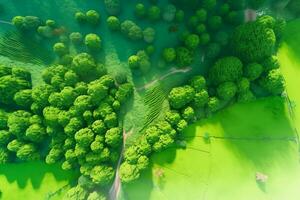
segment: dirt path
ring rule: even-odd
[[[141,87],[137,88],[137,91],[139,91],[147,89],[154,85],[158,82],[163,80],[168,77],[174,74],[181,73],[186,73],[192,70],[192,68],[191,67],[187,67],[182,69],[171,68],[169,72],[158,78],[153,80],[153,81],[150,82]]]
[[[112,200],[117,200],[120,194],[121,188],[121,182],[119,174],[119,170],[123,157],[126,141],[128,137],[132,132],[132,130],[126,133],[125,129],[123,129],[123,145],[120,154],[116,169],[116,173],[114,182],[113,183],[109,192],[109,199]]]

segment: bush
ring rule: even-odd
[[[148,18],[152,21],[156,21],[160,19],[161,15],[161,11],[159,7],[155,6],[151,6],[148,10]]]
[[[109,29],[113,31],[116,31],[120,29],[120,22],[118,18],[114,16],[109,16],[107,19],[107,24]]]
[[[233,39],[232,44],[236,54],[245,62],[259,62],[272,55],[274,51],[276,40],[275,34],[273,30],[265,25],[261,23],[255,22],[249,22],[245,24],[238,27],[235,31],[233,35]]]
[[[174,88],[171,91],[169,95],[169,100],[171,107],[175,109],[179,109],[182,108],[190,103],[193,99],[195,94],[195,90],[192,87],[187,85],[187,86],[180,87]]]
[[[135,9],[135,15],[140,18],[142,18],[146,16],[146,12],[147,12],[145,5],[141,3],[137,3],[139,4],[136,4]]]
[[[173,48],[167,48],[163,50],[163,57],[165,61],[169,63],[174,61],[176,58],[176,50]]]
[[[224,82],[232,82],[236,81],[242,76],[243,72],[243,65],[241,61],[238,58],[234,57],[225,57],[216,61],[216,62],[210,70],[209,74],[209,78],[212,84],[217,85]]]
[[[193,53],[191,51],[184,47],[178,47],[176,50],[176,62],[179,67],[184,67],[188,66],[192,64],[194,58],[193,57]]]
[[[276,69],[269,71],[266,77],[265,77],[260,80],[260,84],[264,87],[262,88],[266,89],[270,94],[275,95],[279,95],[284,91],[285,87],[285,82],[284,78],[279,69]]]
[[[74,32],[70,34],[69,37],[70,40],[73,44],[78,45],[82,43],[83,39],[82,34],[78,32]]]
[[[100,38],[97,34],[89,33],[91,34],[86,35],[85,40],[85,44],[89,50],[94,51],[96,51],[100,49],[101,48],[101,44],[102,42]]]
[[[251,81],[253,81],[259,78],[261,75],[263,71],[263,66],[257,63],[253,63],[246,65],[246,66],[244,70],[244,75]]]
[[[100,14],[96,11],[94,10],[90,10],[86,12],[86,18],[87,22],[93,25],[95,25],[99,24],[100,20]]]
[[[217,89],[217,93],[219,98],[226,101],[230,100],[234,97],[237,92],[237,87],[235,83],[231,82],[225,82],[220,85],[219,85]]]

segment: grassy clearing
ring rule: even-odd
[[[289,23],[287,27],[286,33],[284,36],[284,43],[281,48],[278,55],[281,66],[282,73],[283,73],[286,80],[286,85],[287,91],[294,107],[295,120],[294,122],[299,132],[300,128],[300,95],[299,91],[300,81],[299,76],[300,78],[300,45],[299,47],[300,41],[300,34],[299,36],[300,28],[300,18],[299,20],[295,20]]]
[[[239,104],[224,110],[213,117],[199,122],[188,128],[185,132],[185,136],[188,140],[187,150],[179,150],[171,149],[153,157],[153,165],[152,169],[145,173],[143,178],[135,184],[126,188],[127,196],[129,200],[147,199],[158,199],[162,200],[166,199],[191,200],[199,199],[214,200],[225,200],[236,199],[251,200],[255,199],[259,200],[270,199],[281,200],[283,199],[296,200],[300,193],[297,188],[300,183],[300,167],[298,161],[298,155],[296,142],[287,140],[294,135],[289,119],[286,116],[287,109],[282,99],[276,98],[271,98],[247,104]],[[211,143],[205,143],[202,137],[207,132],[216,137],[228,137],[249,138],[244,140],[211,139]],[[255,178],[255,172],[261,172],[268,175],[269,179],[266,185],[262,186],[256,183]],[[163,177],[156,176],[158,171],[163,171]],[[263,139],[265,138],[272,138],[275,140]],[[283,187],[285,185],[289,185],[289,188]],[[140,190],[137,188],[144,188]]]
[[[75,175],[73,172],[69,172],[63,171],[59,165],[48,165],[42,162],[29,162],[31,163],[10,164],[0,165],[0,191],[3,193],[0,199],[7,200],[13,200],[26,199],[30,200],[37,199],[47,199],[48,195],[53,193],[67,185],[69,185],[70,181],[75,181]],[[48,200],[61,200],[63,193],[58,193]]]

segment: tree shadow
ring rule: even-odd
[[[0,165],[0,174],[6,178],[9,183],[17,182],[18,187],[22,189],[23,189],[28,185],[29,181],[31,182],[34,189],[39,189],[44,178],[46,174],[53,174],[54,178],[58,181],[66,180],[71,182],[77,177],[77,173],[75,172],[67,172],[61,169],[60,165],[59,164],[53,165],[47,165],[46,163],[40,162],[35,162],[7,164]]]
[[[259,171],[268,175],[272,173],[272,170],[276,169],[283,173],[293,164],[297,162],[290,158],[295,158],[297,152],[294,128],[292,126],[286,111],[284,99],[273,97],[242,105],[237,105],[230,109],[230,112],[225,111],[219,115],[220,120],[224,133],[224,143],[228,149],[234,153],[238,160],[242,163],[250,163],[253,167],[253,178],[255,173],[255,171]],[[263,183],[257,182],[258,188],[264,192],[267,192],[266,188],[269,182]]]

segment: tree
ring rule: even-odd
[[[113,31],[116,31],[120,29],[121,24],[119,20],[116,16],[109,16],[107,19],[107,24],[109,29]]]
[[[121,23],[121,32],[126,35],[129,39],[135,40],[139,40],[143,38],[143,34],[142,29],[138,26],[132,21],[128,20],[125,20],[125,21]]]
[[[94,191],[95,192],[90,193],[87,199],[88,200],[106,200],[106,198],[102,193]]]
[[[140,18],[142,18],[146,16],[146,12],[147,12],[145,5],[141,3],[137,3],[139,4],[136,4],[135,9],[135,15]]]
[[[4,148],[0,147],[0,164],[5,164],[9,162],[9,152]]]
[[[0,130],[0,143],[1,147],[3,145],[7,145],[10,141],[12,137],[12,135],[9,131],[5,130]]]
[[[137,166],[139,170],[143,170],[147,168],[149,165],[149,158],[146,156],[140,156],[137,162]]]
[[[112,167],[107,166],[103,165],[97,165],[91,170],[91,174],[90,175],[92,179],[92,181],[96,184],[100,184],[98,185],[104,186],[108,185],[113,179],[114,175],[114,171]]]
[[[259,78],[261,75],[263,71],[263,66],[257,63],[251,63],[247,65],[246,64],[244,71],[244,75],[251,81],[253,81]]]
[[[284,90],[285,86],[285,82],[284,78],[279,69],[276,69],[269,71],[266,77],[264,77],[260,80],[260,84],[264,87],[262,88],[266,89],[270,94],[275,95],[280,95]]]
[[[8,116],[7,125],[9,129],[10,133],[16,136],[21,139],[22,138],[24,137],[26,130],[30,125],[30,121],[31,113],[21,110],[17,110],[19,111],[15,111]]]
[[[193,53],[188,49],[184,47],[178,47],[176,50],[176,62],[179,67],[185,67],[191,65],[193,61]]]
[[[68,190],[66,194],[64,195],[63,200],[85,200],[88,194],[86,190],[80,186],[78,185]]]
[[[46,131],[44,127],[39,124],[33,124],[29,126],[26,131],[25,135],[26,139],[30,140],[29,141],[38,143],[42,141],[45,137],[46,135]]]
[[[174,88],[172,89],[169,95],[169,101],[172,108],[178,109],[182,108],[188,104],[193,100],[195,94],[195,90],[190,86],[187,85],[185,86]]]
[[[8,113],[7,113],[4,111],[0,109],[0,130],[3,130],[7,128],[7,125]]]
[[[211,16],[208,20],[208,26],[211,30],[215,30],[220,29],[220,28],[222,24],[222,18],[219,16]]]
[[[217,93],[219,98],[226,101],[230,100],[234,97],[237,92],[237,87],[235,83],[231,82],[225,82],[220,85],[219,85],[217,89]]]
[[[86,147],[87,146],[88,146],[93,142],[94,138],[94,133],[91,129],[87,128],[82,128],[84,129],[81,129],[75,133],[75,138],[76,142],[82,146]]]
[[[188,122],[190,122],[194,120],[195,116],[195,112],[193,108],[189,106],[183,110],[182,113],[182,117]]]
[[[165,61],[169,63],[174,61],[176,58],[176,50],[173,48],[167,48],[163,50],[163,57]]]
[[[125,150],[124,155],[124,160],[130,164],[135,164],[137,163],[140,156],[138,152],[138,149],[136,145],[131,145],[133,146],[130,146]]]
[[[238,99],[237,97],[238,102],[249,102],[255,100],[256,98],[253,93],[249,90],[246,91],[238,94]]]
[[[180,114],[176,111],[174,110],[172,110],[168,112],[167,111],[165,119],[173,126],[177,125],[181,119],[181,118]]]
[[[19,92],[15,93],[14,98],[14,100],[18,106],[22,107],[20,108],[30,109],[32,102],[33,104],[32,95],[32,91],[31,89],[27,89],[25,90],[20,90]]]
[[[74,18],[75,16],[75,20],[79,23],[83,23],[87,21],[87,18],[85,13],[81,12],[76,12]]]
[[[210,10],[214,8],[217,4],[217,1],[215,0],[203,0],[202,3],[202,7],[208,10]]]
[[[90,10],[86,12],[86,18],[87,22],[93,25],[98,25],[100,21],[100,15],[97,11],[93,10]]]
[[[139,178],[140,174],[138,167],[135,165],[130,164],[126,162],[123,162],[120,167],[120,177],[122,182],[124,183],[128,183],[133,181]]]
[[[268,57],[272,55],[275,47],[276,41],[276,37],[274,31],[266,25],[262,23],[256,22],[249,22],[238,27],[235,31],[233,35],[232,45],[235,52],[243,61],[248,62],[259,62]]]
[[[205,9],[201,8],[202,9],[198,9],[196,12],[196,16],[199,22],[203,22],[202,23],[206,21],[207,19],[207,11]]]
[[[216,97],[213,97],[209,98],[209,100],[207,106],[208,104],[208,111],[211,112],[217,112],[215,111],[219,110],[220,106],[220,100]]]
[[[2,104],[9,105],[13,105],[13,102],[14,96],[18,91],[31,88],[31,82],[29,82],[27,81],[11,75],[6,75],[8,76],[4,76],[0,77],[0,94],[1,92],[0,99],[0,103]]]
[[[210,70],[209,74],[209,78],[212,83],[212,84],[217,85],[224,82],[237,81],[242,75],[243,65],[241,61],[236,57],[225,57],[216,61],[216,62]]]
[[[250,88],[250,82],[247,78],[243,77],[241,79],[237,81],[236,86],[237,84],[237,92],[239,93],[243,93],[249,90]]]
[[[17,152],[24,144],[21,140],[17,139],[15,139],[11,141],[7,144],[7,149],[12,152]]]
[[[118,15],[120,13],[121,9],[120,0],[104,0],[105,7],[107,12],[109,13],[107,14],[114,15]]]
[[[89,50],[94,51],[96,51],[100,49],[101,47],[102,42],[100,37],[96,34],[92,33],[88,34],[85,37],[85,44]]]
[[[114,128],[112,128],[108,130],[107,131],[105,135],[105,143],[113,148],[117,148],[120,144],[122,141],[122,133],[120,129],[121,128],[116,127]]]
[[[209,95],[207,91],[208,90],[203,89],[198,92],[196,92],[194,99],[194,105],[198,108],[204,107],[208,102],[209,100]]]
[[[77,45],[81,44],[83,41],[83,37],[81,33],[79,32],[72,32],[69,36],[70,41],[74,44]]]
[[[170,22],[174,21],[176,14],[177,9],[176,6],[175,6],[172,4],[168,4],[164,9],[164,11],[162,15],[162,17],[165,21]]]
[[[92,56],[86,53],[81,53],[77,55],[76,55],[73,60],[72,63],[72,69],[81,79],[86,80],[84,79],[89,79],[89,77],[94,77],[95,73],[96,65],[95,61]]]
[[[128,99],[133,93],[133,88],[132,84],[128,83],[126,83],[121,85],[120,85],[116,94],[116,98],[121,104],[125,102],[125,100],[129,100]]]
[[[191,85],[195,90],[196,91],[198,92],[206,88],[206,81],[204,77],[200,75],[196,76],[195,76],[191,79],[190,83]]]
[[[152,21],[156,21],[160,19],[161,15],[161,11],[159,7],[157,6],[151,6],[148,10],[148,18]]]
[[[262,61],[264,62],[261,63],[264,69],[264,72],[267,72],[274,69],[278,69],[280,66],[277,56],[273,55],[269,57]]]
[[[107,114],[104,119],[104,124],[105,122],[106,127],[111,128],[116,127],[118,124],[118,119],[116,113],[112,112],[112,113]]]
[[[191,49],[195,49],[199,46],[200,42],[200,39],[198,35],[194,34],[190,34],[186,37],[185,41],[185,45],[189,48]]]
[[[153,28],[149,27],[147,28],[143,31],[143,33],[144,41],[148,43],[152,43],[154,41],[156,32],[155,31]]]
[[[59,56],[61,56],[59,57],[63,56],[69,52],[68,48],[66,47],[64,43],[58,42],[60,43],[55,43],[53,47],[53,51]]]
[[[37,147],[32,144],[25,144],[23,145],[18,149],[16,154],[17,158],[18,158],[23,161],[30,161],[39,160],[40,158],[40,156],[38,152],[37,151]]]
[[[200,45],[205,45],[209,43],[211,39],[210,34],[209,35],[206,31],[204,34],[203,32],[200,36]]]

